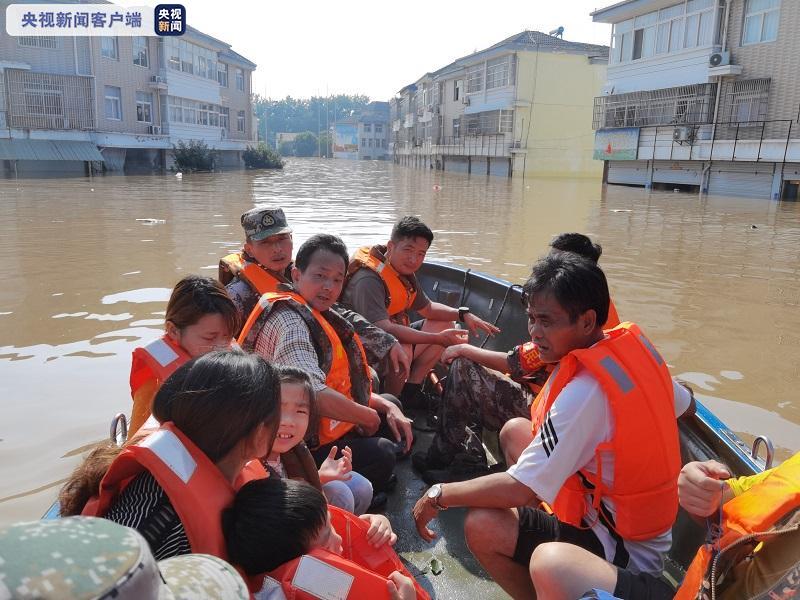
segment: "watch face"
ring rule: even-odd
[[[441,493],[441,487],[438,485],[434,485],[428,490],[427,495],[429,498],[434,499],[439,497]]]

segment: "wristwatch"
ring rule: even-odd
[[[426,495],[433,505],[437,510],[447,510],[447,507],[441,504],[440,500],[442,493],[442,488],[441,484],[436,484],[431,486],[427,492]]]
[[[470,308],[465,306],[464,306],[458,308],[458,321],[463,323],[466,314],[470,313]]]

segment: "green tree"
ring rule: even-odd
[[[256,147],[248,146],[242,156],[247,168],[261,168],[282,169],[285,163],[275,151],[267,146],[264,142],[259,142]]]
[[[175,168],[179,171],[185,171],[189,172],[200,171],[209,171],[213,170],[216,153],[213,149],[209,148],[205,142],[201,140],[191,140],[188,144],[179,139],[177,145],[173,145],[172,152],[175,164]]]
[[[318,137],[310,131],[306,131],[297,135],[294,141],[294,147],[295,155],[301,157],[306,157],[317,156],[318,150]]]

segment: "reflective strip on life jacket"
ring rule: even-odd
[[[606,337],[590,348],[572,351],[562,359],[531,406],[532,432],[537,435],[548,412],[561,391],[574,377],[581,365],[597,379],[606,395],[614,421],[613,438],[595,449],[596,473],[580,472],[591,488],[584,485],[577,474],[570,477],[560,491],[553,506],[554,513],[563,521],[579,526],[587,513],[586,494],[591,491],[593,508],[600,512],[603,497],[613,500],[616,511],[615,524],[608,524],[625,539],[646,540],[661,534],[672,526],[677,512],[677,479],[681,464],[677,426],[675,418],[672,381],[663,359],[635,324],[625,323],[606,332]],[[613,482],[609,488],[602,481],[602,454],[611,454],[614,465]]]
[[[384,285],[387,295],[387,313],[391,317],[410,310],[418,292],[402,281],[400,276],[387,260],[382,260],[375,255],[370,247],[365,246],[358,249],[353,256],[348,271],[348,278],[360,268],[367,268],[378,274]]]
[[[349,361],[346,350],[334,328],[320,312],[310,306],[302,296],[294,292],[280,292],[263,294],[244,326],[240,334],[239,343],[243,344],[251,330],[258,321],[265,308],[271,304],[279,302],[291,302],[305,310],[310,311],[314,318],[328,338],[332,351],[331,364],[326,376],[326,385],[352,400],[353,396]],[[320,445],[325,445],[338,439],[353,428],[355,424],[324,417],[320,417],[319,422],[318,436]],[[358,335],[354,334],[353,338],[361,355],[367,381],[371,380],[365,352]]]
[[[366,535],[369,525],[363,520],[343,510],[330,506],[331,525],[342,537],[342,556],[320,549],[316,549],[283,565],[267,575],[250,578],[250,585],[260,586],[268,579],[279,582],[287,598],[299,600],[315,600],[322,597],[328,600],[386,600],[390,598],[387,585],[389,575],[395,570],[413,580],[418,600],[429,600],[429,596],[407,570],[393,549],[387,544],[375,549],[368,543]]]
[[[221,472],[200,449],[171,423],[166,423],[138,445],[127,446],[116,458],[101,482],[99,495],[88,502],[82,513],[86,516],[104,516],[119,496],[135,477],[146,471],[150,473],[165,492],[183,526],[193,553],[205,553],[226,559],[225,541],[222,533],[221,512],[233,501],[234,489]],[[241,484],[253,479],[266,476],[266,471],[251,467],[255,461],[250,461],[246,472],[238,478]]]

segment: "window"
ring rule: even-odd
[[[373,147],[373,138],[369,138],[368,141],[368,147]]]
[[[109,36],[103,36],[101,39],[101,55],[106,58],[115,59],[119,59],[118,42],[117,37]]]
[[[645,15],[641,15],[635,18],[634,23],[634,30],[632,42],[632,59],[635,60],[652,56],[655,54],[655,47],[658,17],[658,12],[652,12]]]
[[[132,39],[133,51],[133,64],[145,67],[149,67],[149,58],[147,37],[141,36],[137,36]]]
[[[240,132],[244,132],[245,130],[245,111],[241,110],[243,111],[238,111],[237,118],[237,131]]]
[[[197,115],[198,119],[197,124],[209,126],[209,113],[212,107],[211,105],[204,103],[199,103],[199,109]]]
[[[745,16],[742,41],[742,45],[775,41],[777,39],[779,18],[780,0],[746,0],[745,11]]]
[[[453,98],[454,102],[459,100],[461,95],[461,91],[463,87],[463,80],[459,79],[454,81],[454,94]]]
[[[57,49],[58,47],[57,38],[50,36],[21,36],[17,38],[19,46],[44,48],[51,49]]]
[[[48,89],[44,86],[37,86],[24,88],[24,108],[28,115],[39,117],[59,117],[64,115],[63,98],[62,90]]]
[[[166,53],[168,57],[168,64],[169,68],[179,71],[181,70],[180,48],[180,40],[173,37],[168,37],[164,42],[166,49]]]
[[[168,101],[169,121],[175,123],[183,123],[182,107],[182,103],[180,98],[169,96]]]
[[[469,68],[467,74],[467,93],[475,93],[483,90],[483,72],[484,68],[483,63],[479,65],[475,65]]]
[[[121,90],[119,87],[109,86],[105,86],[105,97],[104,101],[106,118],[114,120],[122,120],[121,95]]]
[[[361,138],[361,145],[362,147],[366,147],[366,138]]]
[[[374,130],[375,134],[382,134],[383,132],[383,128],[382,124],[375,124],[374,126]]]
[[[766,119],[770,83],[770,79],[756,79],[752,80],[735,81],[727,87],[727,101],[730,111],[730,122],[739,123],[743,126],[756,126],[760,127],[762,122]]]
[[[486,77],[486,90],[490,89],[507,86],[509,82],[510,67],[509,69],[510,56],[505,56],[501,58],[491,60],[487,62]]]
[[[198,103],[194,101],[190,100],[182,99],[183,113],[183,122],[189,124],[197,124],[197,109]]]
[[[219,126],[225,130],[229,130],[229,108],[225,107],[219,107]]]
[[[236,82],[236,89],[240,91],[245,91],[244,76],[244,71],[238,67],[235,72]]]
[[[372,129],[371,128],[371,124],[369,124],[365,123],[363,126],[363,131],[366,133],[370,133]]]
[[[217,66],[217,76],[219,84],[224,87],[228,87],[228,65],[220,62]]]
[[[138,122],[152,123],[152,115],[153,97],[151,93],[140,92],[136,91],[136,117]]]
[[[513,110],[501,110],[499,116],[498,133],[511,133],[513,130]]]

